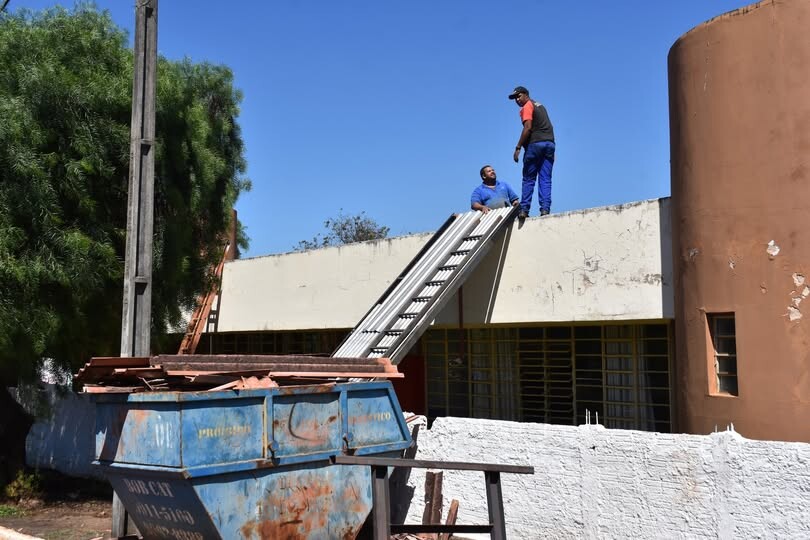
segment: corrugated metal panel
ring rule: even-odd
[[[489,248],[489,240],[514,220],[519,211],[518,206],[493,210],[485,214],[475,211],[451,216],[363,318],[332,356],[339,357],[388,357],[394,363],[398,363],[444,305],[468,276]]]

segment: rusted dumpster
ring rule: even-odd
[[[91,396],[96,403],[96,458],[144,538],[194,540],[250,538],[279,539],[309,538],[314,539],[355,538],[372,507],[370,469],[363,466],[330,466],[331,455],[397,455],[412,442],[400,407],[389,381],[363,381],[296,385],[236,390],[192,391],[151,391],[136,393],[97,393]]]

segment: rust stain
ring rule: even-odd
[[[269,519],[246,524],[240,529],[244,537],[266,540],[302,540],[310,537],[312,532],[318,530],[324,530],[327,526],[330,511],[334,511],[333,504],[334,499],[332,486],[327,483],[314,483],[272,491],[264,499],[261,506],[278,509],[279,519]]]
[[[339,495],[340,499],[346,506],[346,508],[349,512],[361,515],[367,514],[370,510],[369,506],[361,500],[357,491],[355,484],[351,482],[347,482],[344,488]]]
[[[134,408],[129,410],[129,416],[132,422],[136,428],[140,429],[142,424],[144,424],[148,420],[151,411],[149,411],[142,409],[136,409]]]
[[[297,403],[295,404],[290,411],[289,417],[286,422],[286,429],[292,436],[308,445],[316,445],[321,444],[327,439],[329,432],[327,424],[317,419],[305,419],[302,414],[294,415]]]

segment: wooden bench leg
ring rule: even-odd
[[[390,540],[390,510],[389,485],[387,475],[388,470],[387,466],[372,466],[372,505],[374,540]]]
[[[492,526],[491,540],[506,540],[505,520],[500,479],[500,473],[493,471],[485,471],[485,480],[489,519]]]

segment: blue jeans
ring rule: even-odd
[[[524,153],[523,164],[522,195],[520,205],[522,211],[528,214],[530,209],[534,190],[535,181],[538,180],[538,189],[539,203],[541,212],[549,212],[551,207],[551,194],[552,174],[555,152],[555,143],[548,141],[529,144]]]

